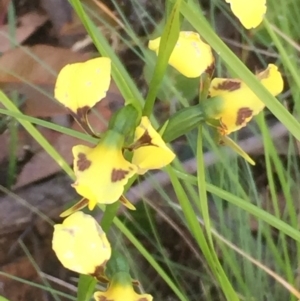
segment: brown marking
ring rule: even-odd
[[[147,130],[145,130],[144,134],[140,137],[138,141],[139,145],[150,145],[151,143],[151,141],[152,139]]]
[[[111,180],[113,183],[121,180],[124,179],[129,172],[128,170],[118,169],[113,169],[111,175]]]
[[[83,153],[79,153],[78,155],[77,164],[78,170],[82,172],[87,169],[91,166],[91,161],[87,159],[86,155]]]
[[[76,114],[76,119],[81,121],[84,122],[86,121],[86,116],[88,112],[90,109],[90,107],[89,106],[85,106],[81,108],[78,108]]]
[[[214,72],[215,68],[215,66],[214,61],[211,65],[206,68],[205,73],[206,73],[211,77]]]
[[[266,70],[257,75],[258,79],[260,79],[261,80],[269,77],[270,70],[268,69],[266,69]]]
[[[73,213],[74,212],[75,212],[82,209],[88,205],[89,201],[88,199],[84,198],[82,199],[74,205],[60,214],[60,217],[65,217]],[[71,185],[74,187],[74,184]]]
[[[143,298],[140,298],[136,301],[147,301],[149,300],[145,297],[141,297]]]
[[[89,202],[89,200],[85,198],[84,198],[81,200],[72,207],[72,210],[73,208],[76,212],[77,211],[87,206]]]
[[[226,125],[221,121],[223,120],[220,120],[220,126],[218,128],[219,133],[223,136],[227,135],[228,129]],[[220,143],[221,145],[223,144],[221,143]]]
[[[123,205],[126,204],[127,204],[128,200],[124,197],[126,196],[121,195],[119,199],[119,200]]]
[[[102,264],[96,267],[94,273],[90,274],[90,275],[94,277],[101,282],[106,283],[108,282],[107,278],[105,276],[105,271],[107,260],[105,260]]]
[[[81,108],[78,108],[76,112],[72,111],[73,110],[68,109],[68,111],[75,120],[82,128],[85,132],[93,137],[98,138],[99,138],[98,135],[95,134],[92,129],[89,125],[87,115],[90,108],[89,106],[85,106]]]
[[[241,84],[242,83],[237,81],[231,80],[227,80],[222,83],[218,84],[217,87],[214,87],[215,90],[226,90],[232,92],[230,91],[234,91],[240,88]]]
[[[107,297],[102,295],[98,297],[97,295],[97,301],[115,301],[112,299],[107,299]]]
[[[238,111],[236,120],[235,124],[238,126],[243,124],[247,118],[251,117],[253,113],[253,112],[254,111],[249,108],[245,107],[245,108],[238,109],[240,110]]]
[[[126,148],[131,151],[132,151],[141,147],[146,146],[152,145],[153,146],[157,146],[151,143],[152,139],[147,130],[145,130],[144,134],[133,144],[130,147]]]
[[[81,123],[81,122],[84,123],[86,122],[86,116],[88,112],[90,109],[90,107],[89,106],[85,106],[81,108],[78,108],[76,112],[75,112],[68,108],[67,109],[70,115],[71,114],[75,120]]]
[[[121,195],[119,199],[120,202],[129,209],[132,210],[136,210],[136,209],[132,203],[123,195]]]

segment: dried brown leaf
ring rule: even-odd
[[[0,26],[0,52],[5,52],[15,47],[15,45],[21,44],[28,38],[41,26],[48,20],[47,16],[35,12],[31,12],[24,15],[18,19],[19,23],[18,27],[16,28],[14,36],[10,36],[9,29],[9,25],[4,25]]]

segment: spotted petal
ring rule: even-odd
[[[222,100],[219,104],[220,106],[210,118],[220,120],[221,126],[219,130],[221,134],[226,135],[243,127],[266,106],[245,83],[238,79],[218,78],[214,78],[211,83],[209,91],[211,97],[220,96]],[[270,64],[267,69],[257,75],[257,76],[260,81],[269,91],[274,96],[278,95],[283,89],[283,80],[281,75],[276,66],[272,64]]]
[[[122,148],[124,140],[123,136],[116,132],[109,130],[96,147],[92,148],[82,145],[73,146],[74,164],[74,169],[76,177],[76,181],[73,185],[78,193],[89,200],[89,210],[93,209],[97,203],[104,204],[110,204],[117,201],[122,195],[124,188],[129,179],[136,173],[137,167],[129,162],[123,157]]]

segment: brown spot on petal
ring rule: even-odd
[[[98,138],[99,138],[93,131],[90,127],[88,122],[87,115],[88,112],[91,108],[89,106],[85,106],[81,108],[78,108],[76,112],[72,111],[73,110],[68,109],[68,111],[76,121],[82,128],[85,132],[93,137]]]
[[[84,198],[82,199],[77,203],[73,206],[74,210],[76,210],[76,211],[81,209],[88,205],[89,201],[88,199]]]
[[[137,300],[138,301],[148,301],[148,299],[144,297]]]
[[[77,211],[82,209],[88,205],[89,201],[88,199],[84,198],[77,203],[71,207],[60,214],[60,217],[65,217]],[[72,184],[72,187],[75,187],[76,185],[76,183]]]
[[[219,133],[223,136],[226,136],[228,131],[228,129],[226,125],[221,121],[223,120],[220,120],[220,126],[218,128]]]
[[[237,114],[237,118],[235,123],[238,127],[238,125],[242,125],[244,123],[246,119],[252,116],[253,112],[254,111],[249,108],[246,107],[244,108],[239,109],[238,113]]]
[[[85,106],[81,108],[77,108],[77,111],[75,112],[68,108],[67,107],[68,112],[72,115],[74,119],[80,123],[85,123],[86,121],[86,116],[88,112],[90,109],[90,107],[89,106]]]
[[[81,108],[79,108],[77,109],[76,116],[77,117],[76,120],[81,120],[83,122],[87,121],[86,120],[86,116],[88,112],[90,109],[90,107],[89,106],[85,106]]]
[[[81,172],[89,168],[91,164],[91,161],[87,159],[86,155],[83,153],[79,153],[78,155],[78,159],[76,163],[79,171],[81,171]]]
[[[104,273],[107,261],[106,259],[102,264],[96,267],[95,266],[95,270],[94,273],[90,274],[90,275],[94,277],[98,280],[105,283],[108,282],[106,276],[105,278],[105,273]]]
[[[102,295],[101,296],[97,296],[97,301],[115,301],[112,299],[107,299],[107,297]]]
[[[205,73],[209,74],[209,76],[213,76],[212,75],[215,69],[215,66],[214,61],[211,65],[206,68]]]
[[[232,80],[227,80],[217,85],[218,86],[213,88],[216,90],[221,90],[234,91],[240,88],[241,84],[241,82]]]
[[[111,176],[111,180],[113,183],[121,180],[124,179],[129,172],[128,170],[118,169],[113,169],[112,172]]]
[[[151,141],[152,139],[147,130],[146,130],[142,136],[140,137],[138,141],[140,145],[150,145],[151,143]]]
[[[257,77],[261,80],[269,77],[270,70],[268,69],[266,69],[266,70],[257,75]]]

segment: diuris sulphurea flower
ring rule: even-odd
[[[169,59],[169,64],[185,76],[189,78],[194,78],[199,77],[203,73],[211,69],[214,62],[214,59],[211,48],[210,46],[202,41],[198,33],[186,31],[179,32],[179,37],[177,42],[173,50]],[[161,37],[152,40],[150,40],[148,45],[149,49],[155,51],[156,54],[158,54]]]
[[[227,135],[247,125],[248,122],[256,115],[264,109],[265,105],[247,85],[242,81],[238,79],[220,78],[214,78],[211,82],[209,92],[210,97],[219,97],[219,101],[215,105],[213,111],[209,106],[210,99],[206,100],[207,104],[206,105],[210,112],[206,114],[208,118],[219,120],[220,124],[218,130],[221,135]],[[283,91],[283,81],[281,73],[278,70],[277,65],[269,64],[267,69],[255,75],[261,83],[274,97]]]
[[[122,149],[124,141],[124,137],[116,131],[108,130],[100,141],[99,144],[92,148],[82,145],[77,145],[73,147],[74,163],[74,169],[76,180],[73,186],[77,192],[89,201],[88,207],[91,211],[95,207],[97,203],[104,204],[110,204],[119,200],[124,190],[124,186],[128,181],[137,171],[137,167],[128,161],[123,156]]]
[[[73,271],[83,274],[87,274],[95,276],[102,275],[104,274],[105,266],[111,255],[111,247],[109,242],[106,237],[106,235],[93,217],[82,212],[80,211],[74,213],[65,219],[62,224],[55,224],[52,243],[52,247],[63,266]]]

